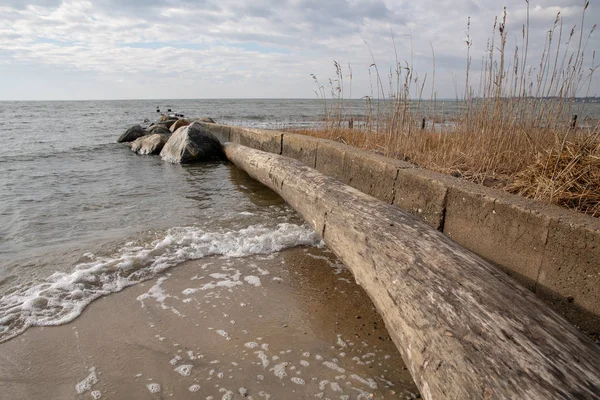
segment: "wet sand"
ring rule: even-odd
[[[296,248],[268,256],[254,256],[236,259],[209,258],[183,263],[154,279],[94,301],[75,322],[56,327],[31,328],[21,335],[0,345],[0,399],[158,399],[165,398],[230,399],[234,398],[267,399],[321,398],[326,399],[416,398],[417,390],[371,301],[349,273],[326,251],[314,248]]]

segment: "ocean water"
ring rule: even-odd
[[[215,163],[183,166],[166,163],[156,156],[137,156],[126,145],[114,143],[118,136],[132,124],[157,118],[156,107],[191,116],[209,116],[220,122],[238,125],[265,127],[303,126],[314,123],[322,109],[321,102],[308,100],[156,100],[149,101],[5,102],[0,102],[1,139],[0,154],[0,341],[10,339],[30,326],[57,325],[73,320],[93,300],[147,279],[183,261],[213,255],[233,257],[267,253],[298,245],[317,245],[320,241],[316,234],[304,224],[301,218],[276,195],[228,163]]]

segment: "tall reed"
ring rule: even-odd
[[[527,3],[527,19],[520,32],[521,43],[512,52],[507,49],[507,12],[505,8],[501,17],[494,21],[492,33],[480,71],[473,71],[471,55],[470,18],[467,23],[465,85],[462,97],[453,102],[440,102],[435,91],[435,54],[432,45],[433,69],[430,100],[425,103],[423,96],[427,74],[421,78],[409,62],[399,62],[394,40],[395,64],[383,77],[371,52],[372,62],[368,70],[371,81],[371,93],[364,97],[365,108],[361,116],[348,109],[344,91],[352,82],[352,71],[347,75],[338,62],[334,62],[336,77],[329,80],[328,88],[317,83],[317,94],[324,102],[325,117],[322,126],[302,133],[338,140],[351,145],[378,151],[385,155],[408,160],[423,167],[463,177],[476,182],[501,187],[512,192],[576,209],[600,217],[600,125],[597,119],[582,128],[570,116],[583,112],[575,98],[589,89],[595,69],[595,52],[591,53],[592,67],[587,71],[584,64],[587,43],[596,25],[584,36],[585,13],[590,3],[585,1],[581,18],[581,28],[565,32],[560,12],[547,34],[542,52],[536,63],[529,63],[529,3]],[[469,81],[479,72],[479,83],[475,88]],[[450,106],[456,110],[451,114],[447,113]]]

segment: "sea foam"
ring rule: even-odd
[[[281,223],[276,226],[253,225],[243,229],[212,232],[196,227],[180,227],[169,229],[163,237],[145,245],[137,245],[129,242],[121,248],[111,257],[97,257],[87,254],[92,261],[76,265],[70,273],[56,272],[40,282],[24,284],[16,287],[9,293],[0,299],[0,342],[7,340],[22,332],[30,326],[47,326],[64,324],[76,318],[88,304],[99,297],[110,294],[142,281],[150,279],[169,268],[186,260],[200,259],[209,256],[240,257],[256,254],[268,254],[292,247],[303,245],[317,245],[321,243],[317,234],[306,226],[287,223]],[[253,284],[260,282],[257,277]]]

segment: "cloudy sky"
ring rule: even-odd
[[[343,67],[346,97],[358,98],[371,94],[376,70],[371,65],[374,59],[381,75],[385,77],[395,64],[396,52],[399,60],[412,64],[421,83],[426,77],[425,97],[430,97],[433,67],[432,48],[435,53],[435,89],[439,98],[453,97],[464,89],[467,18],[471,16],[471,27],[473,78],[480,67],[495,16],[501,16],[505,5],[508,10],[507,36],[512,53],[526,19],[526,0],[439,0],[107,0],[91,1],[69,0],[0,0],[0,100],[56,99],[199,98],[313,98],[318,87],[310,75],[315,74],[322,86],[327,87],[329,78],[335,78],[334,59]],[[543,46],[546,32],[552,27],[557,13],[561,12],[564,28],[563,45],[572,27],[580,28],[584,0],[530,0],[530,59],[533,66]],[[592,1],[585,15],[584,40],[594,23],[600,21],[600,3]],[[585,68],[592,67],[592,51],[600,49],[599,31],[587,43]],[[596,77],[589,95],[600,95],[600,77]],[[353,71],[350,80],[348,64]]]

